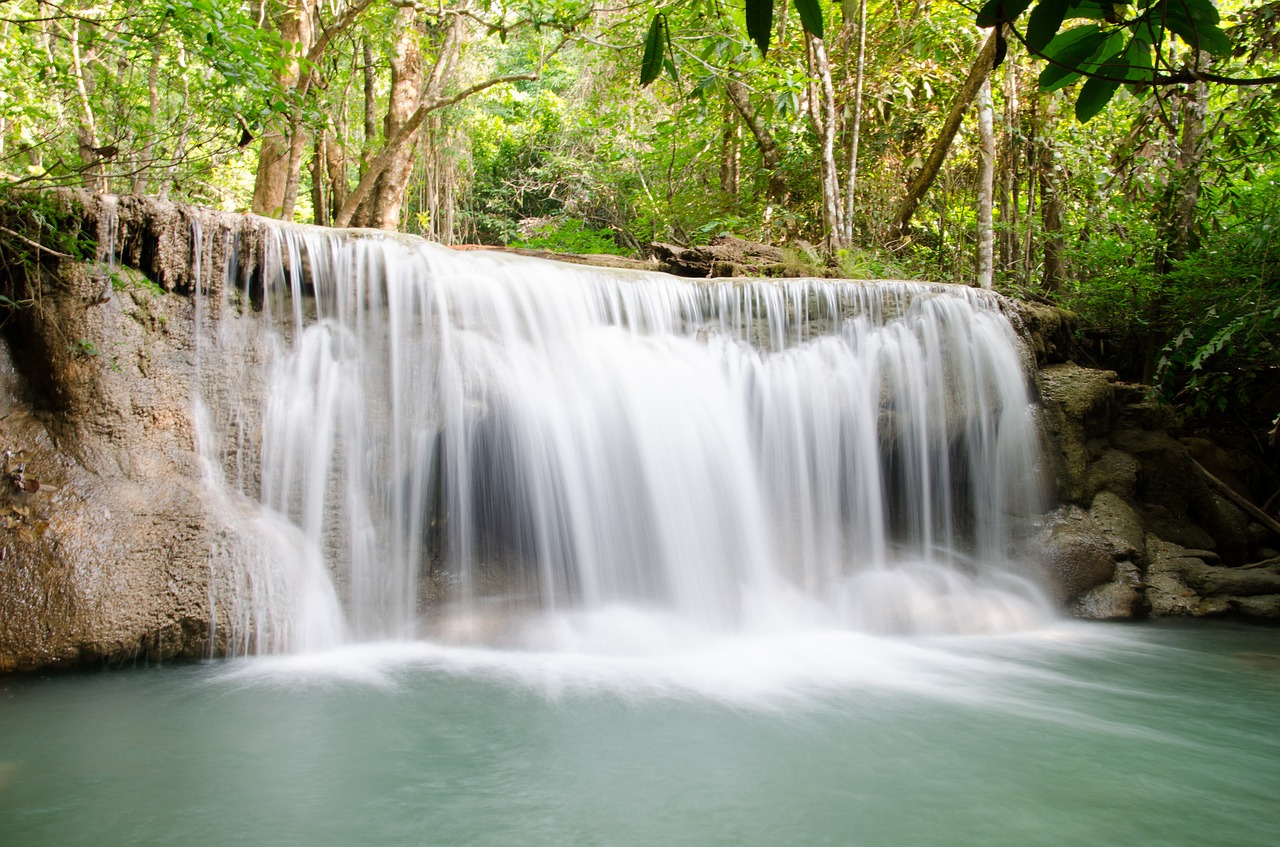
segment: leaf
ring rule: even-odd
[[[1212,14],[1206,13],[1197,4],[1197,0],[1185,0],[1185,9],[1181,4],[1180,3],[1166,4],[1164,25],[1188,45],[1218,56],[1229,56],[1232,51],[1231,41],[1217,25],[1217,14],[1211,10]]]
[[[766,54],[769,46],[772,33],[773,13],[772,0],[746,0],[745,13],[748,35],[760,49],[762,56]]]
[[[657,13],[654,17],[645,40],[645,49],[642,61],[640,81],[641,87],[645,87],[657,79],[662,70],[664,54],[664,18],[662,13]]]
[[[1038,80],[1040,90],[1046,92],[1059,89],[1079,79],[1081,66],[1101,48],[1109,36],[1096,25],[1090,24],[1077,27],[1060,34],[1053,39],[1041,54],[1051,62],[1041,73]]]
[[[1098,114],[1112,98],[1121,83],[1095,78],[1091,78],[1082,85],[1075,106],[1075,114],[1078,121],[1085,123]]]
[[[976,15],[976,25],[981,28],[989,28],[1002,23],[1015,21],[1026,9],[1030,4],[1032,0],[987,0]]]
[[[823,38],[823,15],[818,0],[794,0],[794,4],[799,15],[804,29],[810,34],[817,38]]]
[[[1135,35],[1124,52],[1124,59],[1127,64],[1127,69],[1124,75],[1126,79],[1136,82],[1149,81],[1154,73],[1151,55],[1151,43],[1142,38]]]
[[[1064,21],[1069,0],[1040,0],[1029,16],[1025,36],[1028,49],[1037,53],[1041,52],[1054,38]]]

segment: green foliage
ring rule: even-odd
[[[608,230],[591,227],[579,218],[559,217],[551,219],[532,229],[529,234],[516,237],[509,242],[511,246],[526,248],[550,250],[556,252],[590,255],[599,254],[628,255],[628,251],[618,245],[613,236]]]
[[[0,175],[12,184],[77,185],[120,192],[162,191],[209,202],[226,196],[214,181],[216,168],[236,157],[247,138],[287,104],[277,78],[287,58],[278,36],[260,25],[248,4],[229,0],[161,0],[39,3],[32,0],[0,2],[0,14],[7,22],[0,33]]]
[[[1047,63],[1039,78],[1041,91],[1052,91],[1086,77],[1075,102],[1076,120],[1088,122],[1106,107],[1122,84],[1135,94],[1142,95],[1153,85],[1192,81],[1201,70],[1198,59],[1192,58],[1193,73],[1172,65],[1168,55],[1173,35],[1194,52],[1198,50],[1219,58],[1233,54],[1233,43],[1220,26],[1220,16],[1213,0],[1038,0],[1025,20],[1025,34],[1019,35],[1030,52]],[[1012,26],[1016,33],[1019,20],[1031,3],[1021,0],[988,0],[975,17],[979,27]],[[1097,21],[1069,26],[1070,21]]]
[[[77,338],[66,346],[76,358],[92,358],[101,355],[96,343],[91,340],[83,338]]]

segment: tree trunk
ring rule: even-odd
[[[1205,149],[1205,129],[1208,101],[1207,83],[1197,82],[1188,86],[1180,96],[1181,129],[1176,152],[1171,161],[1169,177],[1162,199],[1158,224],[1158,241],[1154,263],[1154,271],[1161,276],[1168,273],[1199,246],[1196,229],[1196,209],[1201,189],[1202,168]],[[1145,345],[1143,384],[1149,384],[1154,376],[1156,360],[1165,339],[1162,328],[1165,323],[1169,297],[1164,288],[1157,291],[1150,308],[1149,324],[1152,328]],[[1209,56],[1201,54],[1201,67],[1208,67]]]
[[[1056,176],[1052,132],[1041,131],[1038,139],[1037,164],[1041,201],[1041,214],[1043,230],[1043,263],[1042,288],[1048,292],[1058,292],[1067,278],[1064,258],[1063,221],[1064,211]],[[1055,116],[1053,107],[1054,95],[1049,93],[1042,111],[1044,129],[1049,129]]]
[[[423,57],[420,45],[420,34],[416,24],[416,11],[411,7],[401,7],[396,13],[395,28],[399,34],[390,60],[391,80],[387,109],[383,123],[383,137],[390,140],[401,131],[421,104],[424,93]],[[412,171],[417,135],[416,128],[409,132],[389,158],[375,182],[372,190],[359,206],[352,222],[357,226],[396,230],[399,226],[405,191]]]
[[[834,152],[834,142],[836,131],[836,116],[834,88],[823,40],[806,33],[806,40],[813,74],[817,77],[818,83],[810,104],[811,117],[820,142],[820,161],[823,204],[824,234],[827,251],[833,252],[843,246],[843,226],[839,176],[837,171]]]
[[[72,58],[72,66],[81,113],[77,134],[78,149],[82,163],[82,177],[85,189],[101,193],[107,191],[107,178],[100,149],[101,145],[97,130],[96,120],[92,105],[93,79],[86,73],[85,65],[93,61],[93,50],[82,58],[79,35],[81,24],[80,20],[73,20],[68,31]]]
[[[895,213],[889,232],[890,241],[901,241],[908,235],[911,219],[923,198],[936,179],[946,158],[952,143],[960,127],[965,113],[977,95],[980,87],[990,74],[995,53],[997,33],[994,29],[983,46],[963,85],[953,101],[947,119],[922,168],[913,181]]]
[[[325,132],[324,160],[327,179],[324,181],[330,186],[330,200],[328,208],[330,219],[343,206],[349,193],[349,187],[346,170],[346,158],[344,149],[333,133]]]
[[[362,69],[364,102],[363,121],[363,145],[362,166],[373,155],[377,133],[377,120],[376,115],[377,105],[376,88],[377,80],[373,54],[368,39],[365,39],[362,44],[363,65]]]
[[[739,193],[740,184],[741,128],[730,105],[726,103],[722,124],[722,154],[720,172],[720,185],[722,194],[735,203]]]
[[[1000,212],[1001,230],[999,234],[999,259],[1001,268],[1006,272],[1014,269],[1016,262],[1019,224],[1018,173],[1021,146],[1019,142],[1018,73],[1016,58],[1012,54],[1006,58],[1004,76],[1005,91],[1003,113],[1003,154],[997,159],[1001,163],[1000,198]]]
[[[857,57],[855,91],[852,115],[852,122],[848,172],[845,201],[843,238],[846,245],[851,245],[853,240],[853,223],[857,180],[863,95],[865,71],[866,37],[866,10],[867,0],[861,0],[858,7],[858,29],[859,35]],[[849,13],[846,0],[845,15]]]
[[[979,134],[979,159],[977,221],[977,251],[976,274],[978,287],[992,289],[994,280],[994,232],[993,209],[995,146],[991,87],[989,78],[981,84],[977,97],[977,111]]]
[[[1174,263],[1183,259],[1199,245],[1196,230],[1196,209],[1201,189],[1201,176],[1205,147],[1204,141],[1208,99],[1208,88],[1205,82],[1191,84],[1181,98],[1181,131],[1178,147],[1161,205],[1160,242],[1154,268],[1158,274],[1168,273]]]
[[[328,193],[326,186],[327,182],[325,173],[327,138],[327,133],[321,133],[316,140],[311,163],[313,220],[317,226],[328,226],[329,220]]]
[[[460,46],[465,35],[461,16],[454,16],[444,44],[441,48],[418,106],[394,134],[386,139],[380,152],[369,160],[364,174],[341,208],[335,214],[335,226],[348,226],[359,208],[373,191],[378,180],[385,169],[395,164],[404,153],[405,145],[411,141],[427,116],[433,112],[454,104],[498,84],[523,80],[535,80],[540,77],[542,69],[570,40],[567,34],[541,60],[538,68],[531,72],[496,76],[471,85],[452,95],[445,96],[443,92],[447,84],[451,81]]]
[[[285,128],[277,126],[263,133],[251,209],[256,213],[271,217],[281,217],[285,214],[286,196],[290,183],[291,167],[295,160],[300,167],[303,139],[299,138],[300,117],[295,114],[287,123],[292,139],[286,137]],[[313,0],[288,0],[278,25],[282,40],[305,54],[311,46],[313,19]],[[301,64],[295,59],[283,69],[277,81],[282,89],[296,89],[300,83]]]
[[[782,153],[768,129],[751,104],[749,93],[746,87],[740,80],[731,79],[726,82],[726,92],[732,104],[751,133],[761,157],[763,166],[768,176],[767,196],[771,202],[781,204],[787,201],[789,194],[784,179],[779,171],[782,163]]]

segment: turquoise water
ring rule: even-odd
[[[656,655],[536,654],[448,648],[423,643],[370,645],[327,654],[0,680],[0,845],[943,845],[1276,845],[1280,839],[1280,630],[1217,625],[1064,625],[1013,637],[894,640],[821,632],[716,642]]]

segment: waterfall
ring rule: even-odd
[[[1029,567],[1013,549],[1013,524],[1040,506],[1037,434],[1024,354],[995,294],[953,286],[813,280],[687,280],[656,274],[584,268],[484,251],[463,253],[403,237],[284,226],[270,228],[258,271],[246,279],[231,272],[216,308],[200,306],[198,429],[218,507],[245,516],[212,556],[219,596],[244,650],[318,649],[347,640],[426,638],[560,650],[599,643],[629,648],[655,634],[677,639],[817,626],[885,633],[985,632],[1033,625],[1049,613]]]

